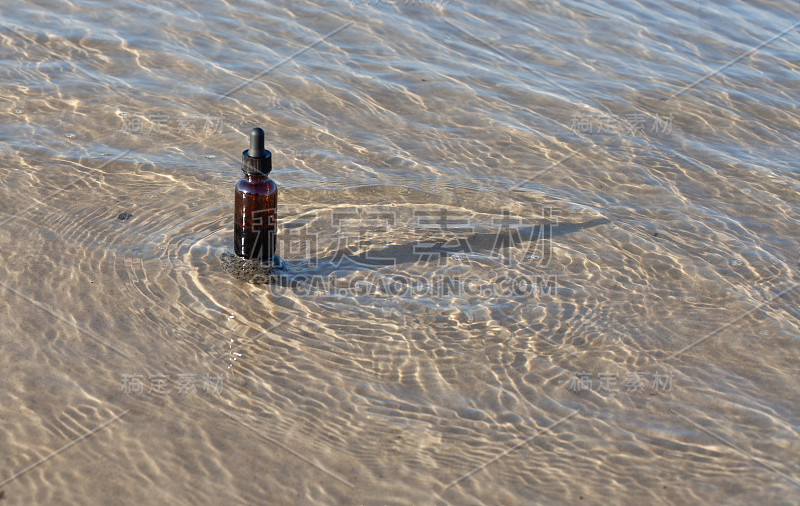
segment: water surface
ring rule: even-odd
[[[40,2],[2,8],[0,20],[0,225],[0,284],[3,324],[0,329],[0,481],[4,504],[643,504],[795,504],[800,494],[798,267],[799,15],[792,1],[554,2],[203,2]],[[279,252],[285,263],[271,283],[242,281],[225,270],[232,239],[233,191],[250,127],[265,128],[279,190]]]

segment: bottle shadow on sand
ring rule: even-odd
[[[494,233],[477,233],[469,236],[449,239],[443,238],[395,244],[354,254],[346,248],[342,248],[325,257],[309,259],[301,272],[293,272],[279,255],[275,255],[272,262],[263,262],[241,258],[229,252],[222,255],[221,260],[224,270],[237,279],[256,284],[274,284],[281,287],[294,288],[308,288],[307,281],[313,278],[326,279],[334,272],[344,272],[437,261],[448,256],[481,254],[495,255],[516,247],[528,250],[537,243],[543,244],[556,238],[611,222],[604,217],[579,223],[556,223],[546,222],[532,226],[518,227],[501,227]]]

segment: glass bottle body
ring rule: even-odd
[[[234,249],[236,254],[241,257],[265,261],[272,261],[275,252],[276,242],[277,208],[277,186],[266,174],[248,174],[237,183],[235,191]]]

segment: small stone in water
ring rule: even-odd
[[[120,213],[117,217],[118,220],[123,221],[127,220],[133,217],[132,213],[124,212],[122,213]]]

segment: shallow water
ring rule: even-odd
[[[177,2],[147,7],[134,2],[45,2],[0,9],[0,157],[0,282],[3,322],[0,331],[0,488],[3,504],[325,504],[795,504],[800,496],[800,358],[797,147],[800,140],[798,11],[794,2],[533,2]],[[241,281],[225,269],[232,249],[233,190],[250,127],[265,128],[279,186],[279,254],[285,263],[269,283]]]

